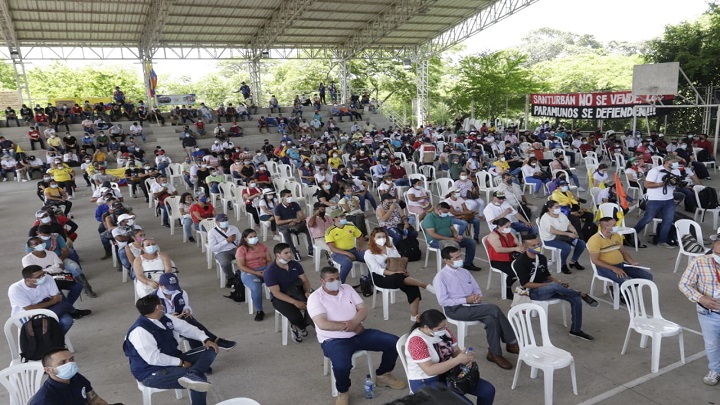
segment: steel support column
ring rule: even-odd
[[[429,58],[422,55],[420,55],[415,59],[416,71],[416,81],[417,91],[415,107],[415,114],[417,118],[418,126],[427,124],[429,117],[429,101],[428,94],[429,70]]]
[[[156,108],[157,104],[155,102],[155,98],[151,97],[150,88],[150,77],[148,69],[148,65],[152,66],[152,58],[149,50],[139,49],[141,67],[143,74],[144,85],[146,96],[146,109]]]
[[[30,93],[29,86],[26,74],[26,71],[21,52],[18,48],[9,47],[9,51],[12,59],[16,82],[21,103],[28,105],[28,107],[32,108],[32,101]]]
[[[340,87],[340,96],[339,94],[340,103],[347,103],[348,99],[349,90],[348,85],[348,80],[347,60],[344,59],[339,62]]]
[[[256,106],[260,107],[264,106],[264,103],[262,90],[262,86],[259,67],[260,63],[258,58],[254,58],[248,61],[250,77],[250,83],[253,95],[254,95],[254,101]]]

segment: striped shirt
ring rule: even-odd
[[[691,301],[697,303],[702,296],[706,296],[710,298],[720,299],[720,264],[716,263],[713,256],[708,255],[701,256],[692,261],[683,274],[678,284],[680,291]]]

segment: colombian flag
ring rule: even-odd
[[[148,81],[147,85],[149,90],[150,95],[153,99],[155,97],[155,93],[157,85],[157,76],[152,66],[151,62],[148,61],[146,65],[146,69],[147,73]]]

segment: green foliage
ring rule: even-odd
[[[585,54],[577,56],[558,59],[537,65],[532,68],[535,74],[539,77],[544,78],[545,87],[548,91],[561,93],[568,92],[617,91],[630,89],[632,85],[633,66],[642,63],[642,57],[638,55],[628,56],[616,54],[612,55]]]
[[[14,70],[12,65],[8,63],[4,63],[0,62],[0,90],[17,90],[17,87],[14,74]]]

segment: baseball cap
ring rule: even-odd
[[[494,192],[493,193],[493,197],[495,197],[501,199],[505,199],[506,197],[504,192],[502,191],[496,191]]]
[[[224,221],[228,221],[228,216],[226,214],[222,213],[220,214],[218,214],[215,219],[218,221],[222,222]]]
[[[172,291],[176,291],[180,290],[179,280],[175,274],[171,273],[162,273],[159,279],[158,284],[159,284],[165,287],[165,289]]]
[[[342,216],[346,216],[346,214],[344,211],[340,210],[334,210],[330,215],[331,218],[337,218]]]
[[[123,214],[118,217],[118,223],[128,219],[132,219],[136,216],[128,214]]]

